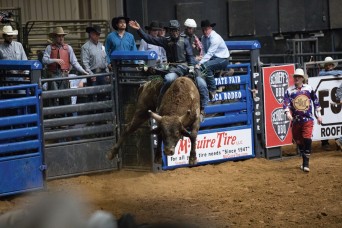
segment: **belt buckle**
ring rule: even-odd
[[[63,70],[61,71],[63,76],[65,77],[69,77],[68,76],[69,71],[67,70]]]

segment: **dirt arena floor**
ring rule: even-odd
[[[111,212],[118,218],[125,213],[132,213],[139,224],[145,223],[176,222],[193,224],[197,227],[342,227],[342,151],[321,151],[320,144],[315,141],[310,163],[311,173],[304,173],[299,168],[302,159],[295,155],[295,146],[283,147],[283,158],[279,160],[269,160],[258,158],[235,162],[229,162],[192,168],[185,168],[157,173],[136,172],[124,170],[101,174],[89,175],[51,181],[47,183],[47,191],[64,190],[75,192],[82,196],[82,202],[90,211],[103,210]],[[34,202],[34,195],[28,194],[0,199],[0,214]]]

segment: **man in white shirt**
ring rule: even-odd
[[[18,36],[18,30],[13,30],[13,28],[9,25],[5,25],[3,28],[2,34],[4,41],[0,45],[0,60],[28,60],[27,56],[21,43],[13,40],[14,36]],[[6,77],[6,80],[11,81],[24,81],[24,77]],[[13,70],[6,72],[9,74],[13,74],[13,75],[21,73],[15,70]],[[24,74],[28,74],[30,72],[23,72]]]
[[[216,91],[216,86],[215,81],[214,74],[216,70],[225,70],[229,63],[228,59],[230,55],[227,47],[222,37],[212,29],[217,23],[212,23],[208,20],[201,21],[201,26],[203,34],[201,41],[203,46],[203,50],[204,54],[202,58],[199,63],[199,66],[202,72],[202,74],[206,76],[206,81],[208,86],[209,94],[210,99],[215,99]]]

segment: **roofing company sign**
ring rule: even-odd
[[[330,139],[334,139],[342,136],[342,105],[338,103],[336,96],[336,90],[342,82],[342,76],[322,76],[318,77],[309,77],[309,83],[313,88],[317,96],[322,109],[321,111],[322,119],[322,124],[318,125],[316,120],[315,122],[313,134],[313,140]]]

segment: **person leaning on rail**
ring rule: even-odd
[[[45,50],[42,61],[47,65],[47,78],[59,78],[66,77],[67,78],[72,66],[80,73],[88,75],[88,72],[84,70],[78,62],[72,47],[64,42],[64,38],[67,34],[62,27],[57,27],[49,34],[52,39],[52,44],[48,45]],[[65,89],[69,88],[69,80],[62,80],[60,81],[53,81],[48,83],[48,90],[56,90]],[[51,105],[56,106],[62,104],[66,105],[71,103],[70,97],[68,98],[58,99],[54,99]]]
[[[84,68],[90,75],[97,74],[108,73],[109,71],[107,65],[106,54],[105,49],[103,45],[99,40],[101,33],[101,27],[97,25],[92,25],[86,28],[86,33],[88,33],[89,38],[87,42],[81,47],[81,62]],[[109,83],[109,76],[99,76],[95,77],[87,78],[87,85],[90,86],[104,85]],[[105,100],[106,94],[100,94],[97,96],[91,96],[92,101],[101,101]]]

